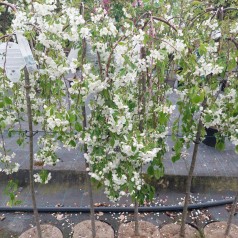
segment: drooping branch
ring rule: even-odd
[[[147,15],[151,14],[149,12],[145,12],[145,13],[141,15],[138,19],[135,24],[137,26],[140,20],[146,17],[147,17]]]
[[[218,8],[210,7],[205,10],[207,12],[216,11],[217,9]]]
[[[209,7],[205,9],[204,12],[201,13],[197,15],[191,20],[189,25],[191,26],[189,27],[193,26],[194,23],[198,17],[201,17],[207,13],[211,12],[215,12],[212,17],[213,18],[219,14],[220,13],[221,13],[223,17],[223,15],[226,11],[233,10],[234,10],[238,11],[238,8],[233,7],[229,7],[224,9],[220,7],[218,8],[213,7]]]
[[[1,5],[8,7],[10,7],[15,13],[17,11],[16,6],[7,2],[0,2],[0,6]]]
[[[99,68],[101,79],[103,78],[103,70],[102,66],[101,59],[99,52],[97,50],[97,57]]]
[[[227,37],[226,39],[225,37],[225,40],[230,41],[235,45],[236,49],[238,49],[238,42],[234,39],[236,38],[231,37]],[[215,40],[219,41],[222,37],[220,37]]]
[[[168,21],[165,19],[161,17],[152,16],[153,19],[159,21],[160,21],[166,24],[176,31],[177,33],[177,28]]]
[[[143,31],[147,25],[151,22],[151,20],[147,20],[143,26],[142,29]]]
[[[222,11],[227,12],[225,11],[233,10],[238,11],[238,8],[233,7],[229,7],[227,8],[226,8]]]
[[[192,19],[191,20],[189,24],[187,25],[191,27],[192,27],[195,21],[200,17],[201,17],[211,11],[205,11],[197,15]]]
[[[125,35],[124,37],[123,35],[122,38],[121,36],[117,42],[116,42],[112,48],[112,49],[108,58],[107,64],[106,65],[106,69],[105,76],[108,77],[108,74],[112,58],[113,54],[114,51],[117,46],[122,40],[126,39]]]
[[[225,38],[230,41],[234,44],[238,51],[238,43],[235,39],[230,37],[231,38]]]

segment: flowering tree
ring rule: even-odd
[[[90,31],[87,31],[87,37],[97,58],[98,64],[94,66],[88,64],[84,66],[83,71],[84,80],[88,81],[88,92],[95,96],[90,105],[92,112],[89,119],[89,123],[85,138],[89,151],[84,155],[88,163],[91,177],[100,182],[104,185],[106,193],[111,200],[116,200],[129,193],[136,202],[135,209],[137,210],[137,202],[143,203],[144,199],[151,199],[153,195],[153,188],[145,183],[142,174],[142,166],[148,165],[148,175],[159,178],[163,175],[163,156],[167,150],[165,137],[168,132],[168,125],[169,117],[174,108],[167,98],[171,91],[166,82],[165,72],[170,62],[169,54],[174,53],[174,59],[178,60],[182,57],[185,46],[180,39],[175,40],[170,36],[164,37],[165,32],[172,30],[176,31],[175,27],[163,18],[154,16],[150,8],[143,12],[139,9],[140,17],[122,8],[124,27],[119,30],[117,22],[100,8],[91,16],[92,22]],[[138,222],[134,233],[138,234]]]
[[[175,136],[178,132],[182,134],[182,138],[178,138],[174,137],[175,140],[173,161],[180,159],[182,149],[186,146],[189,147],[193,141],[194,147],[186,188],[186,195],[181,228],[180,237],[184,237],[185,224],[190,193],[192,177],[195,166],[198,148],[201,139],[205,133],[204,128],[214,127],[218,129],[217,138],[217,148],[224,149],[224,136],[227,136],[232,142],[236,141],[237,135],[231,134],[229,127],[232,128],[237,126],[234,119],[234,115],[224,111],[223,107],[229,107],[227,103],[224,99],[227,95],[231,96],[232,92],[235,98],[235,91],[236,85],[232,83],[226,83],[226,88],[223,94],[224,82],[233,82],[234,75],[233,71],[237,64],[236,61],[237,54],[236,29],[235,24],[223,8],[211,6],[205,3],[196,2],[192,7],[189,4],[190,10],[187,19],[183,26],[183,33],[184,39],[189,49],[186,56],[179,62],[182,68],[182,72],[178,77],[180,87],[178,87],[177,92],[179,99],[177,103],[180,115],[174,125],[174,134]],[[230,103],[234,106],[235,100],[230,100]],[[223,117],[224,121],[219,120]],[[224,14],[220,15],[222,10]]]
[[[80,112],[75,110],[82,105],[82,101],[76,98],[77,103],[72,106],[73,102],[67,99],[68,93],[67,82],[63,78],[69,71],[74,72],[77,66],[75,61],[69,62],[65,53],[65,48],[69,45],[79,41],[80,35],[77,31],[81,24],[85,22],[78,9],[63,4],[61,14],[57,10],[57,6],[55,1],[46,1],[42,4],[35,2],[29,5],[20,5],[12,24],[13,32],[22,32],[28,39],[31,44],[35,60],[36,60],[39,70],[33,74],[26,73],[21,76],[19,82],[13,83],[6,78],[5,73],[5,67],[1,74],[2,82],[1,86],[2,110],[5,111],[2,118],[2,122],[1,131],[6,130],[10,132],[17,129],[20,133],[19,134],[18,144],[22,144],[24,140],[24,129],[22,125],[23,121],[27,120],[31,128],[29,129],[31,145],[30,150],[31,173],[30,177],[31,185],[33,186],[33,160],[32,141],[33,133],[32,122],[41,126],[44,135],[38,140],[39,148],[34,157],[35,163],[42,165],[42,169],[46,164],[53,165],[59,160],[56,155],[56,151],[59,147],[59,142],[69,149],[78,147],[78,141],[82,142],[80,135],[82,128],[80,121],[81,116]],[[6,145],[2,141],[2,147],[4,154],[1,158],[2,167],[8,173],[17,171],[19,165],[11,163],[10,159],[14,155],[7,155]],[[51,176],[43,169],[40,173],[34,175],[36,182],[47,183]],[[3,37],[7,43],[11,39],[15,40],[14,34],[9,34]],[[34,196],[34,186],[32,189],[32,195],[35,214],[36,214],[36,204]],[[41,237],[39,222],[36,218],[38,232],[38,236]],[[28,110],[28,119],[24,116]],[[58,16],[63,13],[65,15],[60,18]],[[24,78],[28,81],[24,85]],[[26,98],[24,92],[26,87]],[[5,61],[9,60],[7,56]],[[12,95],[11,99],[8,95]],[[29,112],[29,105],[31,108]]]
[[[176,28],[162,16],[154,16],[149,5],[145,11],[139,8],[135,11],[128,12],[122,7],[124,27],[119,29],[120,24],[104,10],[99,7],[90,15],[85,15],[90,21],[86,26],[84,17],[80,14],[80,10],[65,2],[58,6],[55,0],[39,3],[34,1],[28,5],[20,4],[11,28],[16,32],[21,32],[29,39],[39,70],[30,75],[27,90],[28,97],[31,107],[30,115],[34,124],[40,125],[44,134],[38,141],[39,149],[35,155],[34,161],[43,166],[57,163],[57,157],[56,152],[59,147],[59,142],[68,149],[75,148],[84,143],[88,146],[85,155],[91,177],[103,183],[110,199],[114,200],[129,192],[135,200],[141,202],[148,197],[153,197],[153,188],[145,183],[141,172],[143,166],[147,164],[149,175],[158,178],[163,175],[163,169],[162,158],[167,149],[165,141],[169,116],[174,108],[166,98],[170,91],[164,76],[171,60],[169,56],[173,52],[176,60],[180,59],[184,50],[184,43],[179,39],[173,40],[172,30]],[[4,75],[5,68],[2,72],[3,83],[2,88],[4,101],[3,108],[8,108],[4,121],[11,115],[3,129],[9,130],[17,125],[20,135],[24,135],[21,122],[25,120],[24,115],[26,111],[26,99],[24,93],[23,76],[18,83],[11,83]],[[79,52],[75,60],[69,61],[65,53],[65,49],[71,47],[78,48]],[[38,174],[34,175],[36,181],[46,183],[52,176],[43,170]],[[98,60],[97,66],[85,57],[86,49],[91,45],[93,53]],[[65,76],[68,72],[75,73],[78,67],[81,75],[75,78],[69,88]],[[93,95],[90,105],[91,115],[85,118],[85,102],[89,95]],[[5,166],[13,166],[9,160],[0,159]],[[5,41],[10,37],[14,39],[14,35],[5,35]],[[15,96],[11,99],[7,96],[10,92]],[[21,145],[23,136],[18,141]],[[166,31],[172,32],[165,36]],[[140,13],[141,17],[136,16]],[[15,167],[11,170],[16,171]]]

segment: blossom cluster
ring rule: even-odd
[[[0,172],[3,172],[7,174],[8,175],[18,171],[20,166],[19,163],[14,162],[10,161],[15,158],[16,154],[14,152],[10,155],[6,155],[8,154],[4,155],[4,154],[0,153]]]

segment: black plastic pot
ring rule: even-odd
[[[204,140],[202,142],[206,145],[211,147],[215,147],[216,143],[216,139],[215,134],[216,132],[217,134],[218,130],[213,128],[205,128],[205,129],[207,133],[207,135],[206,135]]]

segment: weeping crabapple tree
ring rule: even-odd
[[[225,54],[227,60],[224,66],[226,68],[225,77],[223,83],[224,88],[221,88],[223,92],[218,95],[216,100],[212,106],[204,112],[203,122],[206,127],[214,127],[220,132],[216,135],[218,143],[217,147],[222,150],[225,148],[226,137],[234,146],[235,152],[238,153],[238,124],[237,117],[238,113],[237,102],[238,98],[237,91],[238,84],[237,83],[237,79],[238,75],[237,71],[238,67],[238,62],[237,58],[238,54],[238,25],[236,20],[237,18],[237,10],[238,12],[236,1],[229,4],[224,5],[224,3],[221,5],[213,8],[213,15],[217,9],[221,12],[216,15],[218,21],[218,25],[220,34],[218,40],[220,47],[218,51],[221,55]],[[229,236],[231,229],[232,220],[234,216],[238,200],[238,191],[237,191],[231,208],[230,215],[227,222],[227,226],[225,230],[224,237]]]
[[[166,83],[166,71],[171,60],[169,56],[174,53],[174,61],[179,61],[186,51],[185,45],[178,35],[174,41],[176,28],[163,17],[153,15],[152,8],[143,8],[141,15],[132,15],[137,13],[134,9],[130,12],[123,8],[123,27],[118,28],[114,20],[99,8],[97,15],[93,16],[88,39],[97,57],[98,64],[96,68],[88,64],[83,67],[84,82],[88,82],[88,90],[95,96],[90,105],[91,111],[85,136],[88,152],[84,154],[89,166],[88,170],[92,178],[104,185],[105,191],[110,200],[114,201],[125,195],[129,194],[135,202],[135,234],[139,236],[138,223],[138,203],[142,204],[145,199],[152,199],[154,194],[154,188],[145,182],[143,175],[143,167],[147,166],[147,172],[149,176],[159,178],[163,175],[163,157],[167,150],[166,137],[168,130],[169,117],[175,107],[168,101],[168,96],[172,91]],[[73,82],[71,90],[76,86],[78,82]]]
[[[174,39],[175,30],[171,22],[166,21],[166,14],[170,14],[169,4],[163,10],[165,16],[158,16],[149,5],[144,8],[132,9],[128,12],[122,7],[124,26],[120,28],[110,13],[99,7],[93,12],[87,25],[78,8],[72,7],[64,1],[58,9],[57,1],[47,1],[40,3],[34,2],[28,5],[20,5],[12,25],[13,31],[22,31],[31,44],[32,48],[39,70],[33,74],[29,74],[30,86],[29,98],[32,110],[31,116],[34,124],[42,128],[43,134],[38,141],[39,149],[34,158],[37,163],[42,165],[42,171],[34,176],[36,181],[47,183],[51,176],[44,169],[45,164],[54,165],[58,160],[56,152],[61,146],[71,149],[83,144],[87,145],[85,156],[91,177],[103,184],[107,194],[111,200],[119,199],[123,195],[129,193],[137,204],[153,196],[153,188],[145,183],[142,173],[142,166],[147,165],[149,175],[158,178],[163,175],[163,169],[162,158],[167,149],[165,137],[168,130],[167,126],[170,114],[174,108],[167,99],[168,95],[171,91],[166,84],[165,73],[171,61],[170,55],[174,53],[174,61],[180,61],[186,51],[184,42],[178,36]],[[16,127],[20,132],[19,144],[24,138],[22,123],[25,119],[26,109],[26,103],[23,74],[18,83],[12,83],[7,79],[2,71],[3,84],[1,84],[5,113],[3,130],[10,130]],[[98,67],[85,58],[85,43],[90,44],[98,62]],[[87,120],[88,126],[82,123],[85,119],[85,101],[89,94],[95,96],[91,103],[91,114]],[[78,59],[69,62],[64,51],[69,47],[79,48]],[[78,67],[81,71],[81,76],[75,78],[70,88],[64,78],[69,71],[75,72]],[[4,166],[13,166],[8,156],[8,160],[1,160]],[[2,38],[6,41],[10,39],[17,40],[10,34]],[[136,216],[136,230],[138,234],[138,216]],[[9,101],[9,92],[13,95]],[[40,238],[40,229],[37,230]]]
[[[181,59],[180,64],[182,71],[178,76],[179,86],[177,90],[178,99],[177,104],[180,115],[174,124],[173,130],[175,143],[174,148],[175,153],[172,159],[174,162],[180,158],[182,150],[189,147],[193,144],[193,149],[192,160],[186,186],[186,193],[180,233],[180,237],[185,237],[185,225],[190,194],[191,184],[196,161],[199,143],[205,134],[205,128],[214,127],[218,129],[216,146],[219,150],[224,148],[225,136],[235,145],[237,150],[237,133],[235,129],[237,125],[236,119],[237,115],[236,99],[237,75],[233,72],[237,65],[237,24],[234,18],[227,10],[220,7],[215,7],[205,3],[197,2],[194,5],[188,4],[189,16],[185,15],[184,20],[182,25],[184,41],[188,47],[187,55]],[[180,138],[176,137],[177,133],[183,136]],[[223,85],[226,86],[223,93]]]
[[[33,162],[42,165],[40,173],[34,174],[35,182],[47,183],[52,176],[43,168],[48,165],[54,165],[59,161],[56,152],[62,147],[69,149],[76,148],[83,143],[82,135],[83,129],[82,123],[83,119],[82,107],[84,106],[83,95],[79,89],[77,96],[69,93],[68,83],[64,77],[70,72],[74,73],[81,63],[76,60],[68,60],[65,51],[66,48],[80,46],[86,34],[82,27],[85,22],[78,8],[72,7],[67,2],[62,2],[60,12],[56,1],[44,1],[41,3],[35,2],[26,5],[19,0],[18,10],[15,14],[10,33],[0,38],[6,42],[10,41],[18,42],[14,33],[18,31],[25,35],[30,43],[38,69],[34,74],[22,73],[20,80],[16,83],[12,83],[5,75],[5,69],[1,71],[1,109],[3,112],[1,115],[1,134],[2,140],[1,147],[4,154],[1,157],[1,168],[7,173],[16,172],[19,167],[18,163],[12,163],[11,160],[16,154],[9,154],[7,146],[4,142],[4,131],[8,131],[9,136],[17,129],[19,137],[16,142],[20,145],[25,142],[25,134],[24,121],[27,121],[31,128],[29,129],[30,137],[30,180],[32,192],[32,197],[38,233],[38,237],[42,237],[39,222],[36,205],[33,177]],[[42,134],[38,141],[39,148],[33,159],[33,123]],[[28,83],[23,83],[26,78]],[[28,120],[25,115],[29,116]]]
[[[238,97],[237,96],[237,72],[230,72],[226,79],[227,79],[227,86],[222,94],[219,95],[215,103],[209,109],[204,112],[204,116],[203,121],[206,127],[210,127],[212,126],[218,129],[220,138],[218,138],[220,144],[219,145],[222,149],[225,148],[225,138],[229,139],[235,147],[236,154],[238,151],[238,133],[237,124],[238,126],[237,117],[238,113],[237,104]],[[238,200],[238,193],[236,192],[235,198],[232,207],[225,232],[225,236],[228,236],[231,228],[232,219],[233,219]],[[237,51],[236,53],[236,59],[237,57]]]
[[[79,59],[69,62],[65,54],[65,47],[76,47],[80,49],[78,58],[83,59],[85,52],[85,38],[89,42],[93,31],[97,24],[96,18],[106,17],[106,12],[101,11],[92,17],[92,23],[91,28],[84,27],[85,21],[80,13],[78,8],[70,7],[67,3],[63,2],[59,9],[56,1],[45,1],[41,3],[36,2],[26,5],[19,0],[19,6],[12,24],[12,32],[1,37],[4,42],[12,41],[17,42],[14,32],[19,31],[26,36],[30,44],[39,70],[33,74],[30,74],[25,70],[18,83],[13,83],[5,76],[5,67],[1,73],[2,82],[1,87],[1,107],[3,112],[1,115],[1,133],[2,141],[1,146],[3,153],[1,160],[1,167],[6,173],[17,172],[19,165],[16,163],[12,163],[11,160],[16,154],[9,154],[7,146],[4,142],[4,130],[9,132],[9,137],[17,129],[19,138],[17,142],[20,146],[25,140],[25,134],[24,121],[27,121],[29,125],[30,141],[30,180],[32,192],[32,197],[38,233],[38,237],[42,237],[41,233],[35,198],[34,184],[33,179],[33,162],[43,165],[40,174],[34,174],[35,182],[47,183],[51,176],[44,168],[44,166],[56,164],[58,160],[56,152],[61,146],[71,149],[77,147],[84,142],[88,138],[81,123],[85,120],[83,112],[86,96],[92,93],[98,93],[95,87],[99,81],[97,79],[102,77],[102,70],[108,69],[107,75],[111,70],[110,64],[106,65],[105,57],[99,49],[97,53],[101,58],[99,70]],[[43,134],[38,140],[39,149],[35,155],[33,160],[33,124],[41,128]],[[80,78],[77,78],[70,89],[64,77],[69,71],[74,72],[78,66],[82,73]],[[108,28],[117,33],[113,24],[113,20],[108,21]],[[156,151],[150,155],[155,156]],[[89,71],[91,66],[93,72]],[[104,87],[102,83],[99,88]],[[28,114],[28,119],[24,116]],[[108,57],[107,62],[110,61]]]

